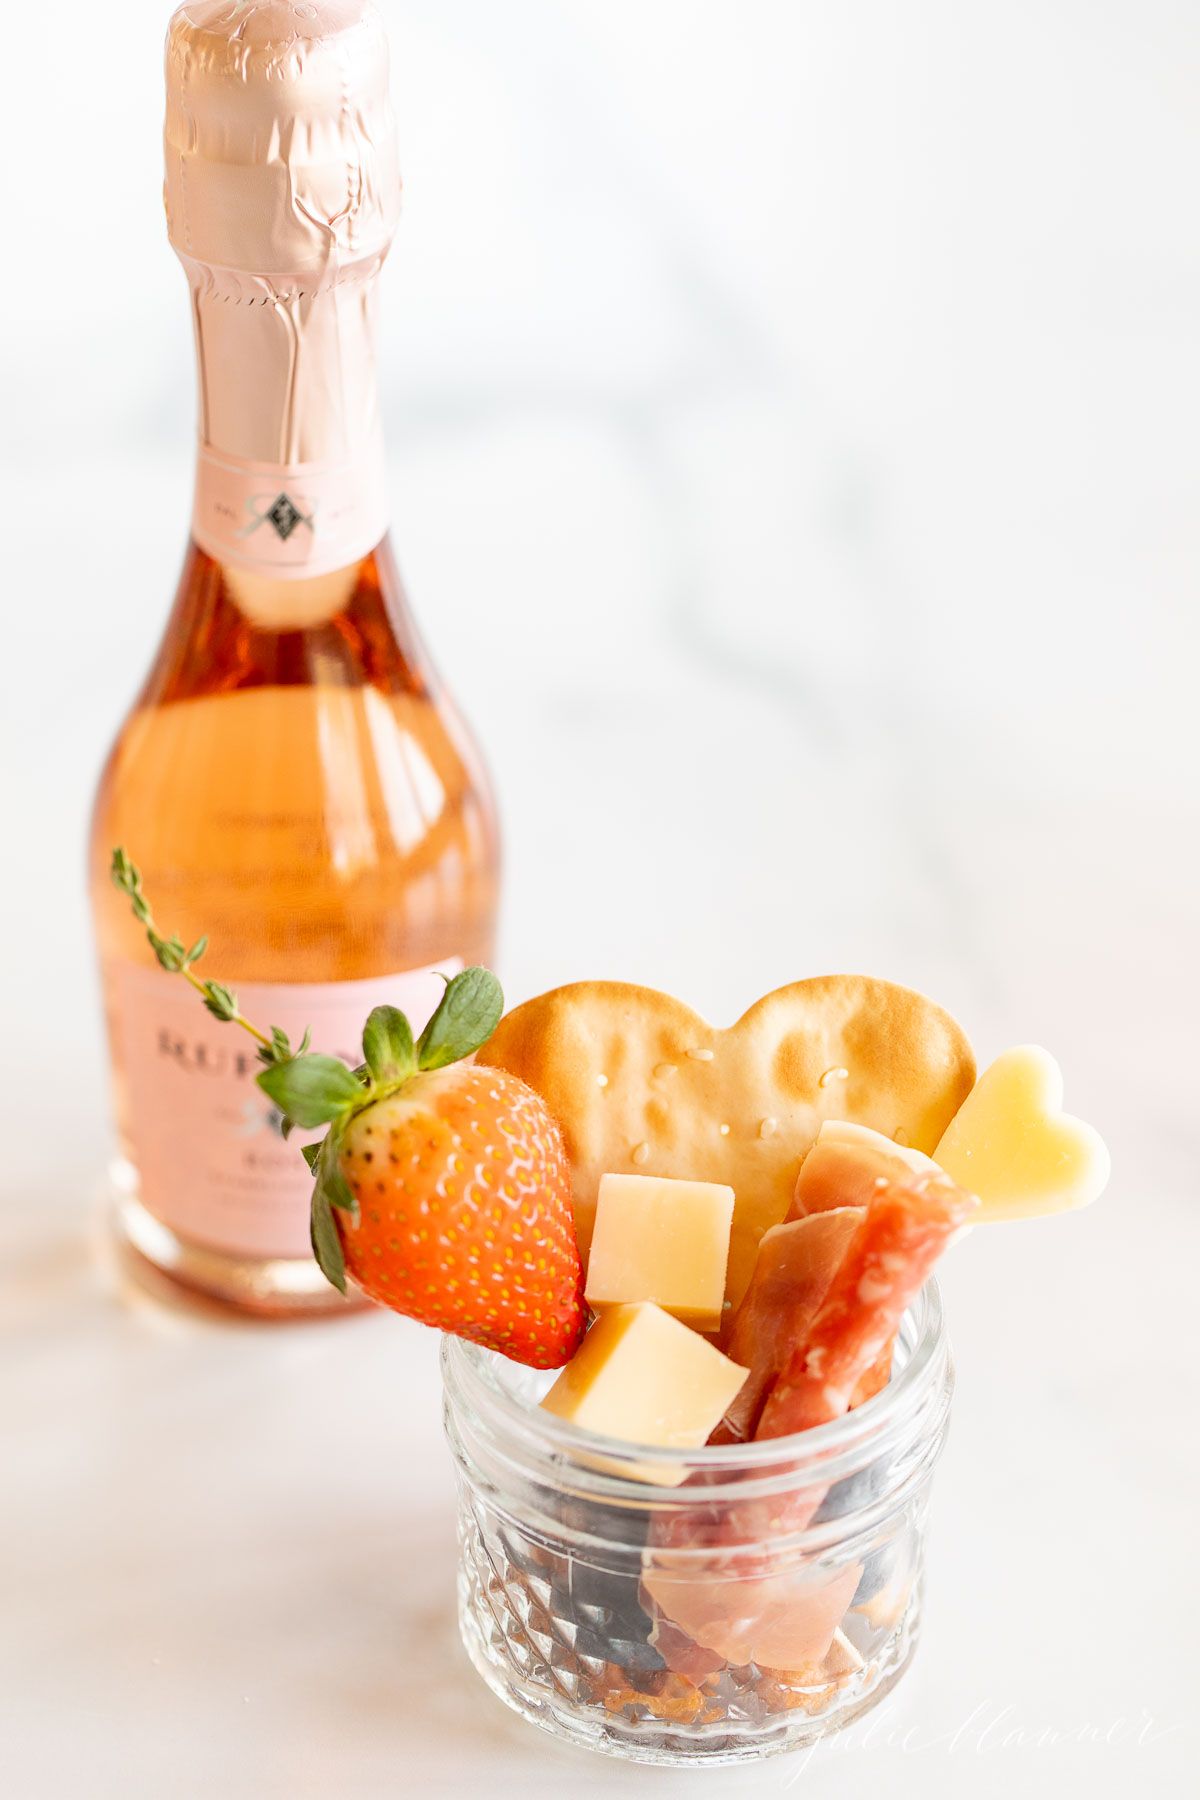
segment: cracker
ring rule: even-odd
[[[512,1071],[542,1095],[561,1125],[572,1166],[576,1222],[582,1255],[588,1254],[600,1176],[607,1172],[632,1172],[726,1183],[736,1195],[726,1295],[735,1305],[748,1285],[760,1237],[788,1213],[799,1165],[826,1118],[864,1124],[920,1151],[931,1152],[974,1083],[974,1061],[968,1039],[947,1012],[910,989],[862,976],[828,976],[793,983],[763,997],[726,1031],[712,1027],[682,1002],[654,990],[615,982],[582,982],[554,990],[512,1010],[480,1053],[478,1061]]]

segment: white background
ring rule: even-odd
[[[1069,1100],[1111,1138],[1116,1175],[1103,1204],[1084,1217],[973,1235],[944,1282],[960,1367],[954,1436],[939,1478],[927,1637],[894,1719],[803,1771],[808,1792],[954,1795],[1184,1792],[1195,1687],[1197,1021],[1200,295],[1198,14],[1190,0],[855,0],[387,0],[406,183],[406,212],[384,290],[384,363],[396,538],[423,630],[484,743],[501,790],[509,858],[502,969],[513,997],[586,974],[647,980],[728,1021],[766,987],[827,968],[863,968],[922,986],[960,1014],[984,1059],[1013,1041],[1046,1041],[1067,1068]],[[507,1717],[474,1680],[453,1641],[450,1494],[430,1337],[391,1319],[273,1333],[169,1312],[120,1288],[102,1252],[97,1196],[108,1127],[81,855],[92,782],[164,619],[187,525],[192,399],[187,303],[160,221],[161,4],[63,1],[5,18],[0,393],[3,527],[3,1270],[3,1757],[15,1797],[449,1794],[521,1784],[529,1794],[786,1792],[795,1765],[700,1778],[638,1774],[555,1748]]]

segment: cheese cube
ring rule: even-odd
[[[717,1331],[721,1321],[734,1201],[733,1188],[708,1182],[608,1173],[601,1177],[587,1272],[586,1299],[596,1309],[613,1304],[651,1301],[697,1331]]]
[[[732,1362],[710,1343],[654,1304],[613,1305],[600,1316],[542,1401],[543,1408],[586,1430],[640,1444],[686,1449],[703,1446],[749,1373]],[[632,1464],[606,1456],[588,1456],[589,1464],[604,1470],[665,1487],[679,1484],[687,1471],[666,1465]]]

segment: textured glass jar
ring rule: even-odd
[[[930,1282],[904,1320],[890,1385],[847,1417],[799,1436],[685,1452],[641,1449],[571,1427],[535,1405],[553,1379],[448,1337],[443,1348],[446,1429],[456,1460],[459,1490],[459,1615],[465,1647],[481,1677],[508,1706],[564,1740],[652,1763],[729,1763],[809,1744],[875,1704],[899,1678],[914,1652],[920,1617],[924,1533],[933,1468],[944,1440],[952,1389],[952,1367],[937,1288]],[[628,1467],[670,1468],[679,1485],[653,1485],[596,1465],[614,1456]],[[670,1624],[689,1620],[693,1638]]]

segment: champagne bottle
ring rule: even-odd
[[[169,236],[188,276],[198,361],[199,435],[192,536],[165,636],[103,770],[93,815],[90,871],[115,1084],[117,1229],[132,1253],[171,1281],[257,1313],[318,1312],[343,1305],[310,1258],[308,1169],[255,1084],[254,1047],[202,1010],[188,987],[159,968],[107,871],[117,843],[140,865],[164,928],[187,941],[209,934],[204,973],[235,989],[246,1011],[355,1064],[362,1021],[375,1003],[393,1002],[418,1022],[432,1012],[445,975],[492,956],[498,874],[497,830],[487,782],[471,740],[421,649],[390,549],[374,352],[377,281],[396,223],[400,191],[385,34],[368,0],[296,5],[279,0],[192,0],[171,18],[166,50],[165,194]]]

